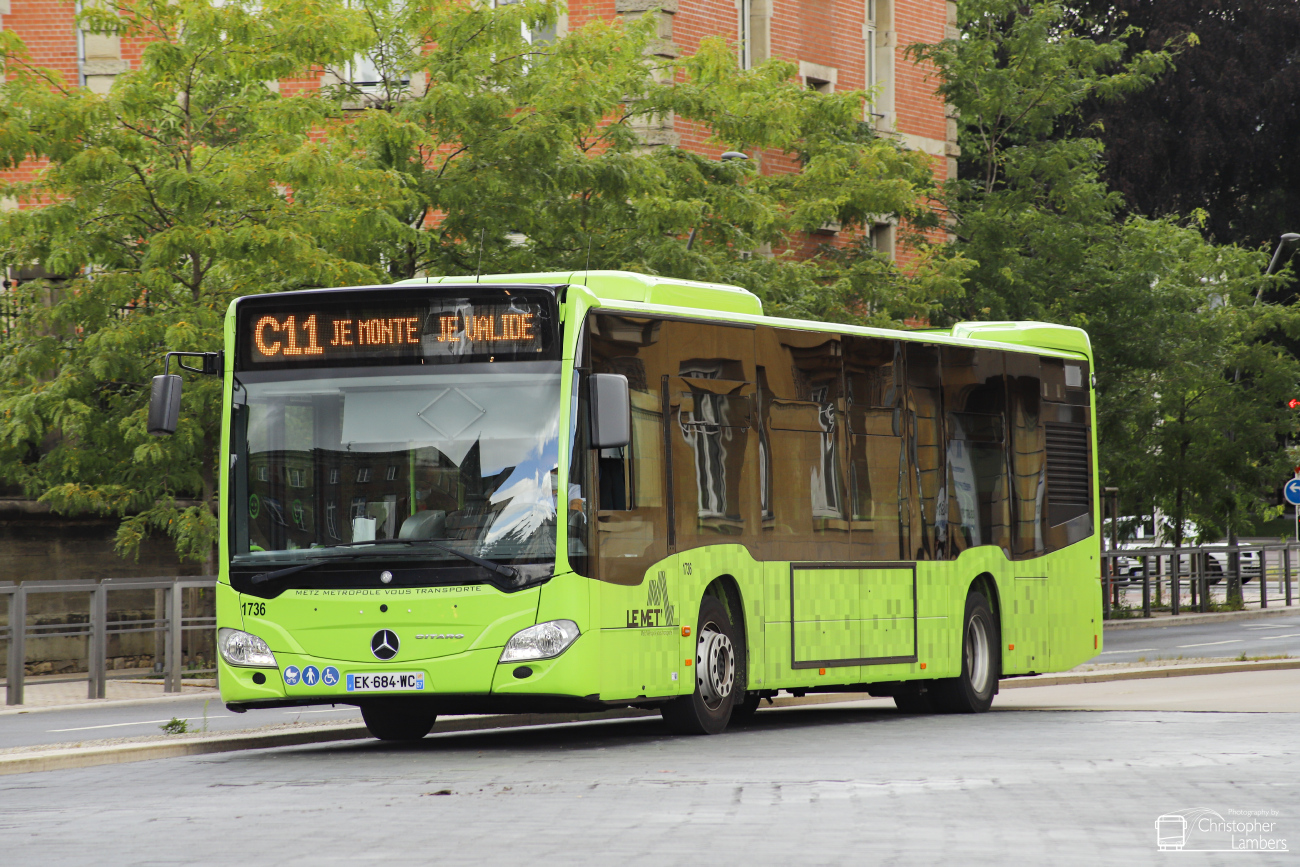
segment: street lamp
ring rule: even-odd
[[[1286,262],[1300,244],[1300,234],[1292,233],[1287,233],[1282,235],[1271,261],[1265,273],[1267,275],[1272,274]]]
[[[747,154],[737,151],[726,151],[720,155],[720,162],[727,162],[735,160],[748,160],[749,158]],[[689,234],[686,246],[687,251],[691,250],[695,239],[698,227],[693,226]]]

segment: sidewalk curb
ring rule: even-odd
[[[1031,687],[1092,683],[1248,672],[1300,669],[1300,659],[1281,659],[1252,661],[1199,664],[1128,670],[1089,672],[1074,674],[1041,675],[1024,678],[1003,679],[999,685],[1000,690]]]
[[[237,734],[159,742],[90,747],[56,748],[0,757],[0,776],[229,752],[369,739],[366,727],[348,724],[315,726],[307,730]],[[1039,676],[1001,680],[1000,689],[1020,688],[1259,671],[1300,669],[1300,660],[1265,661],[1194,665],[1139,670]],[[579,722],[627,719],[657,716],[657,711],[626,708],[599,713],[490,715],[458,718],[438,722],[433,729],[434,734],[516,728]],[[873,698],[863,693],[824,693],[799,697],[779,695],[770,707],[793,707],[855,702]]]
[[[200,699],[213,701],[222,707],[219,691],[214,688],[204,692],[174,693],[140,698],[104,700],[97,699],[64,704],[32,706],[20,705],[0,707],[0,717],[21,714],[34,714],[83,708],[106,708],[140,706],[169,703],[182,700]]]
[[[1215,612],[1184,614],[1179,616],[1163,615],[1151,618],[1138,618],[1102,621],[1105,631],[1201,624],[1210,623],[1232,622],[1238,620],[1250,620],[1287,615],[1300,616],[1300,607],[1288,607],[1284,607],[1227,612]]]

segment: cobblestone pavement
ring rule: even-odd
[[[657,720],[635,720],[432,736],[409,748],[367,742],[260,751],[0,778],[0,834],[7,864],[394,864],[846,864],[1149,864],[1158,859],[1155,821],[1178,810],[1276,812],[1273,835],[1300,847],[1300,714],[998,710],[982,716],[914,716],[876,707],[842,705],[761,711],[753,724],[717,737],[670,737]],[[1293,863],[1293,854],[1252,854],[1251,864]],[[1238,854],[1193,855],[1198,864],[1239,863]]]

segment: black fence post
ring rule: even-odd
[[[1142,558],[1143,570],[1142,600],[1143,610],[1143,618],[1151,618],[1151,587],[1150,576],[1151,568],[1150,564],[1151,558],[1145,554]]]

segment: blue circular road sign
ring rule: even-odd
[[[1287,482],[1284,487],[1284,496],[1287,502],[1293,505],[1300,506],[1300,478],[1296,478]]]

